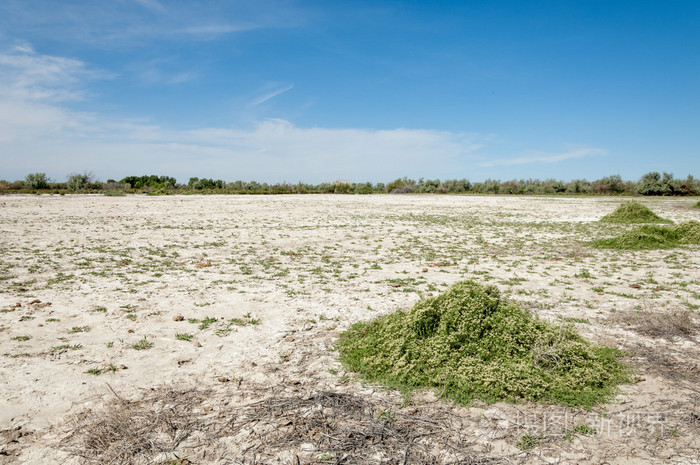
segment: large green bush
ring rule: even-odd
[[[367,379],[402,389],[433,388],[445,397],[466,405],[477,398],[487,402],[531,400],[589,407],[610,398],[619,383],[627,381],[627,368],[617,360],[620,353],[615,349],[591,344],[585,340],[570,326],[556,326],[535,318],[515,304],[505,300],[496,287],[482,285],[472,281],[463,281],[454,285],[442,295],[419,302],[410,311],[398,311],[366,323],[355,324],[341,336],[338,346],[341,361],[352,370],[359,372]]]

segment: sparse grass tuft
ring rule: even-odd
[[[217,321],[217,318],[213,317],[206,316],[205,319],[200,322],[199,330],[204,330],[208,328],[211,324]]]
[[[132,348],[136,350],[146,350],[152,348],[154,345],[154,343],[147,340],[146,336],[144,336],[140,341],[132,345]]]
[[[673,222],[671,221],[660,217],[643,204],[635,201],[629,201],[621,204],[614,212],[603,217],[600,221],[610,223],[632,224],[637,223],[664,223],[669,224]]]
[[[537,320],[514,303],[504,300],[496,287],[482,285],[472,281],[463,281],[452,286],[442,295],[419,302],[410,311],[398,311],[365,323],[358,323],[342,334],[338,346],[341,361],[352,370],[359,372],[367,379],[407,391],[427,387],[437,389],[443,396],[465,405],[477,398],[487,402],[528,400],[588,407],[607,400],[615,393],[618,384],[628,381],[628,368],[617,360],[621,353],[615,349],[591,344],[585,340],[570,326],[557,326]]]

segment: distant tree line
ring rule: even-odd
[[[700,195],[700,181],[689,175],[684,179],[678,179],[669,173],[649,172],[636,181],[624,181],[618,174],[590,182],[584,179],[578,179],[567,182],[553,179],[525,179],[504,181],[491,179],[473,183],[466,179],[452,180],[399,178],[387,183],[353,183],[343,180],[322,184],[259,183],[255,181],[240,181],[228,182],[218,179],[191,177],[187,184],[179,184],[174,177],[152,175],[128,176],[118,181],[109,178],[106,182],[96,181],[91,173],[69,174],[65,182],[56,182],[48,178],[45,173],[30,173],[22,180],[12,182],[0,181],[0,193],[104,193],[108,195],[122,195],[126,193],[166,194],[173,193],[191,194],[198,193],[259,194],[299,194],[316,193],[361,194],[386,193],[397,194],[413,193],[456,194],[464,193],[481,194],[576,194],[677,196]]]

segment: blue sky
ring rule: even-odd
[[[70,173],[92,171],[100,180],[146,174],[170,175],[185,183],[190,176],[275,182],[388,181],[400,177],[495,179],[532,178],[595,179],[614,174],[633,180],[650,171],[668,171],[679,177],[700,176],[700,1],[401,1],[69,0],[3,0],[0,4],[0,179],[23,179],[28,172],[43,172],[60,182]]]

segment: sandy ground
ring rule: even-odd
[[[316,391],[343,393],[390,408],[409,420],[411,414],[448,422],[474,463],[655,463],[700,464],[700,357],[697,313],[700,303],[700,249],[696,246],[670,250],[631,252],[591,249],[584,244],[592,238],[610,236],[627,228],[595,222],[620,204],[620,198],[481,196],[123,196],[0,196],[0,463],[82,463],[76,451],[75,423],[110,407],[117,398],[138,400],[165,389],[200,393],[192,414],[208,426],[153,462],[183,463],[350,463],[311,444],[264,444],[250,430],[220,427],[223,423],[257,401],[288,396],[306,399]],[[363,383],[339,364],[333,347],[339,333],[354,323],[409,306],[464,278],[494,284],[545,320],[573,324],[588,339],[624,349],[636,371],[636,383],[624,386],[617,400],[588,412],[554,406],[498,404],[457,407],[425,392],[409,402],[399,394]],[[700,218],[693,199],[641,199],[657,213],[676,222]],[[685,333],[660,324],[692,311]],[[568,434],[581,424],[594,428],[596,432]],[[435,463],[455,461],[436,449]],[[641,327],[639,316],[652,317],[651,326]],[[535,439],[531,449],[521,447],[525,436]],[[367,463],[381,463],[381,454],[366,458]]]

